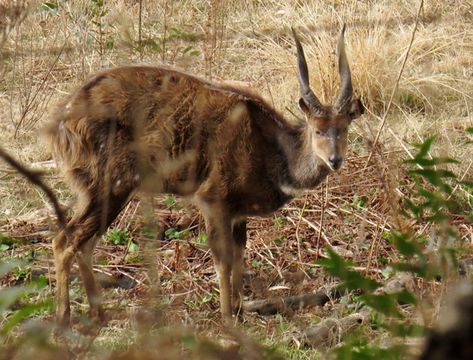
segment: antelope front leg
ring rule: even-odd
[[[243,278],[244,268],[243,264],[244,256],[244,248],[238,245],[234,245],[233,263],[232,270],[232,275],[231,280],[232,284],[232,313],[235,315],[240,315],[242,312],[243,288]]]
[[[246,219],[233,225],[232,233],[234,242],[233,243],[234,248],[232,274],[232,298],[233,312],[236,316],[242,313],[243,285],[244,263],[244,253],[247,239],[246,232]]]
[[[223,320],[227,325],[231,325],[232,315],[232,295],[231,278],[233,262],[233,242],[230,217],[221,208],[217,207],[207,208],[204,214],[207,230],[208,240],[214,259],[215,267],[219,278],[220,300],[221,311]]]
[[[219,260],[215,260],[216,265],[216,269],[218,273],[219,280],[220,298],[221,313],[224,321],[227,325],[230,325],[232,320],[232,307],[231,284],[231,262],[229,265],[226,260]],[[216,259],[218,258],[215,255],[214,257]]]

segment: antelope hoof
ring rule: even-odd
[[[70,325],[70,319],[59,319],[59,317],[56,321],[56,325],[53,330],[52,334],[52,338],[57,344],[65,343],[67,339],[67,335],[66,335],[71,328]]]
[[[56,314],[56,329],[60,332],[65,329],[69,329],[71,327],[70,314],[69,312],[65,314]]]
[[[96,325],[103,327],[107,325],[108,321],[108,320],[102,307],[100,305],[99,307],[91,309],[91,314],[90,312],[91,317]]]
[[[232,327],[234,323],[232,314],[230,313],[226,313],[222,312],[222,322],[224,326],[228,327]]]
[[[97,336],[101,329],[106,326],[107,322],[106,317],[102,308],[92,308],[89,313],[90,314],[77,324],[73,327],[81,334],[87,336]]]
[[[239,298],[234,300],[232,310],[233,316],[234,316],[240,320],[242,320],[243,314],[243,302]]]

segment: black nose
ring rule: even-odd
[[[343,160],[340,156],[336,155],[332,155],[329,159],[329,163],[333,170],[337,170],[341,167]]]

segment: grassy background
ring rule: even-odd
[[[353,260],[360,270],[379,280],[390,276],[384,263],[398,256],[387,241],[385,234],[397,224],[398,199],[409,187],[399,161],[412,155],[412,144],[435,134],[437,140],[431,155],[451,156],[461,161],[451,167],[462,179],[473,179],[471,147],[467,148],[465,129],[472,126],[473,62],[473,5],[471,1],[426,1],[420,13],[415,39],[372,161],[367,166],[366,161],[391,95],[414,28],[418,1],[253,1],[179,0],[143,1],[141,9],[138,1],[73,0],[65,2],[31,2],[27,18],[12,31],[0,50],[0,140],[4,147],[24,162],[47,171],[46,178],[65,204],[73,204],[69,190],[50,162],[50,154],[40,140],[40,130],[57,102],[95,71],[124,64],[169,64],[209,79],[247,81],[290,119],[298,111],[295,105],[298,94],[294,49],[289,27],[294,26],[301,35],[309,65],[312,87],[322,101],[331,102],[337,95],[339,83],[335,53],[336,36],[343,21],[347,24],[346,42],[355,91],[363,100],[368,112],[350,130],[350,151],[346,166],[318,189],[294,201],[270,218],[250,220],[246,294],[248,299],[305,292],[330,286],[335,281],[323,273],[314,262],[328,242],[343,256]],[[114,349],[127,347],[135,342],[135,312],[152,291],[147,261],[140,251],[148,246],[143,228],[149,221],[149,212],[160,221],[163,242],[155,244],[164,305],[170,308],[158,317],[166,324],[180,324],[202,330],[205,335],[220,334],[217,285],[201,219],[195,209],[183,208],[186,204],[171,197],[159,197],[152,209],[137,198],[124,211],[97,251],[97,272],[114,280],[103,295],[112,320],[96,339],[94,346]],[[43,194],[9,169],[0,164],[0,232],[9,236],[1,256],[26,258],[31,261],[24,274],[15,274],[2,281],[3,286],[40,273],[49,278],[53,270],[47,230],[51,227],[49,206]],[[339,317],[351,312],[349,296],[319,309],[269,317],[246,316],[242,328],[293,358],[314,358],[317,351],[298,349],[297,330],[326,317]],[[425,301],[423,313],[416,309],[405,310],[417,321],[430,325],[437,317],[444,285],[417,282],[416,290]],[[471,193],[460,187],[454,190],[461,214],[471,212],[473,204]],[[459,222],[464,256],[470,256],[473,233],[471,224]],[[78,280],[73,280],[73,312],[80,313],[88,310]],[[366,326],[362,331],[375,341],[390,342],[385,333]],[[17,13],[0,12],[0,25],[2,32]],[[430,224],[411,224],[419,234],[428,233]],[[52,284],[41,296],[53,296]],[[12,9],[8,0],[0,8]]]

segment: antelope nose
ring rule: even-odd
[[[329,163],[330,165],[333,170],[337,170],[341,167],[343,160],[340,156],[336,155],[332,155],[329,159]]]

